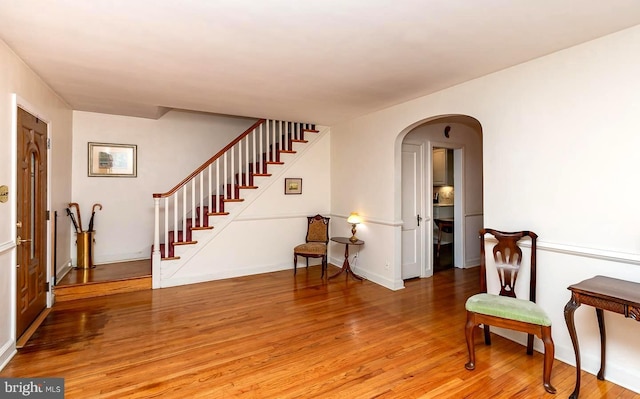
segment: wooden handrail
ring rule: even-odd
[[[234,146],[255,129],[266,121],[266,119],[260,119],[249,128],[212,157],[189,175],[169,191],[165,193],[154,193],[152,198],[162,198],[171,196],[187,183],[208,167],[211,164]]]

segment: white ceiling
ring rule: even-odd
[[[601,36],[640,24],[640,0],[198,0],[0,0],[0,37],[74,109],[154,118],[173,108],[255,117],[266,117],[328,125],[387,107]]]

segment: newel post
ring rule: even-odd
[[[152,289],[160,288],[161,266],[160,238],[159,225],[159,208],[160,198],[154,197],[154,240],[152,256]]]

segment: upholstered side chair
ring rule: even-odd
[[[554,345],[551,334],[551,320],[542,308],[536,304],[536,243],[537,235],[531,231],[503,232],[492,229],[480,229],[481,258],[480,271],[481,293],[471,296],[466,302],[467,320],[465,330],[469,361],[465,366],[468,370],[475,370],[474,329],[482,324],[484,328],[485,345],[491,345],[489,325],[527,333],[527,355],[533,355],[533,335],[541,339],[544,345],[543,386],[547,392],[554,394],[556,390],[551,384],[551,373],[554,357]],[[530,268],[529,278],[529,298],[518,298],[515,292],[517,277],[521,271],[522,251],[519,245],[520,239],[529,238],[531,245],[531,255],[528,264]],[[487,293],[487,284],[486,275],[488,254],[485,254],[485,234],[490,241],[496,241],[491,253],[501,286],[499,294],[493,294]]]
[[[306,257],[306,266],[308,269],[309,263],[309,258],[321,258],[321,278],[324,277],[327,267],[327,247],[329,239],[329,222],[330,218],[318,214],[311,217],[307,217],[308,221],[307,228],[306,240],[304,244],[297,245],[294,249],[294,276],[297,271],[297,264],[298,256]]]

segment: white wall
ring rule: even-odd
[[[599,274],[640,282],[640,213],[636,212],[640,188],[632,179],[640,168],[638,120],[640,105],[640,25],[455,87],[346,122],[332,127],[332,208],[334,213],[348,214],[355,207],[368,218],[375,220],[376,231],[361,232],[358,236],[367,242],[360,254],[360,272],[392,288],[399,288],[400,232],[400,145],[405,132],[434,116],[449,114],[463,114],[476,118],[483,126],[484,176],[484,209],[485,225],[504,230],[531,229],[539,235],[538,262],[539,303],[551,315],[557,358],[574,365],[573,351],[563,317],[563,309],[570,297],[568,285]],[[640,392],[640,349],[628,344],[623,334],[636,334],[637,322],[607,312],[607,379]],[[592,308],[584,307],[576,310],[576,325],[581,343],[583,369],[593,373],[600,366],[596,317]],[[394,262],[388,272],[383,265],[389,258]]]
[[[94,222],[95,233],[94,263],[99,264],[119,261],[150,258],[153,239],[153,219],[154,205],[152,194],[166,192],[242,133],[257,120],[252,119],[173,110],[157,120],[74,111],[73,146],[73,201],[80,205],[84,230],[87,229],[93,203],[103,204],[103,211],[97,211]],[[131,144],[137,145],[137,178],[108,177],[87,177],[88,142]],[[75,237],[71,244],[75,266]],[[65,218],[66,224],[71,224],[69,218]]]
[[[0,205],[0,369],[6,363],[15,351],[15,308],[16,263],[15,259],[16,215],[15,181],[16,177],[16,134],[13,117],[17,103],[30,112],[48,123],[52,149],[49,153],[49,203],[48,207],[52,216],[56,211],[62,215],[71,194],[71,149],[72,115],[70,107],[47,86],[8,48],[4,42],[0,41],[0,144],[0,185],[9,186],[9,201]],[[58,226],[58,258],[60,264],[69,259],[69,229],[65,226]],[[53,227],[49,223],[49,238],[53,242]],[[47,267],[51,268],[53,261],[49,259]]]

